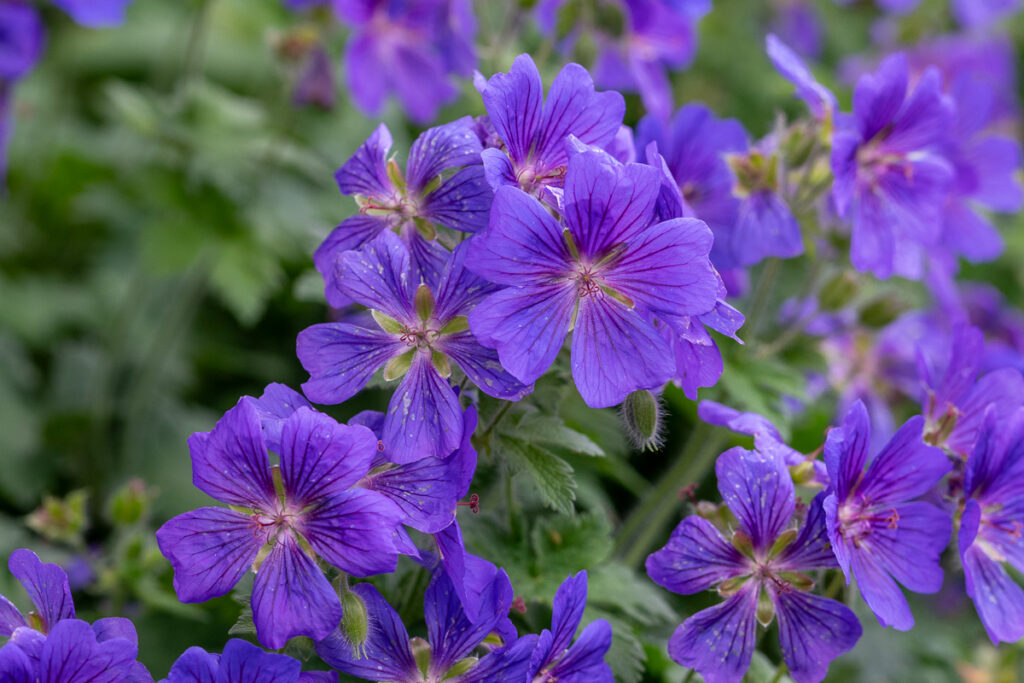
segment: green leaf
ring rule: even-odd
[[[546,450],[515,439],[507,438],[501,441],[500,451],[513,471],[526,473],[535,485],[545,505],[563,514],[572,515],[574,510],[576,483],[571,465],[558,456]]]
[[[528,443],[550,447],[563,448],[573,453],[598,457],[605,455],[603,449],[586,435],[567,426],[560,417],[532,413],[524,416],[517,424],[506,427],[503,432]]]
[[[621,612],[632,621],[647,626],[678,623],[679,617],[664,598],[664,591],[659,589],[644,576],[639,575],[620,564],[614,563],[601,565],[589,572],[588,604],[608,608],[613,608]]]

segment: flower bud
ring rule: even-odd
[[[144,482],[137,478],[130,481],[114,494],[110,501],[109,508],[110,519],[116,524],[125,525],[132,525],[143,519],[148,511],[151,495]]]
[[[819,298],[821,309],[827,311],[836,311],[847,305],[853,298],[857,292],[858,286],[858,279],[855,274],[845,270],[826,282],[821,291]]]
[[[628,395],[622,405],[622,417],[628,436],[636,448],[643,451],[656,451],[662,446],[662,424],[661,409],[657,399],[649,390],[637,390]]]
[[[343,610],[340,628],[352,649],[354,657],[361,658],[365,656],[364,650],[368,637],[369,626],[367,609],[363,600],[354,592],[346,588],[340,597]]]

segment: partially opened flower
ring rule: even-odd
[[[392,157],[388,157],[393,137],[382,123],[370,137],[334,175],[343,194],[356,196],[360,214],[346,219],[327,237],[314,253],[314,263],[325,280],[327,301],[338,308],[352,302],[335,285],[337,257],[344,251],[361,248],[385,231],[396,230],[408,246],[415,279],[435,280],[447,259],[447,251],[436,242],[436,225],[473,233],[486,226],[492,195],[484,179],[480,156],[481,146],[468,117],[424,131],[411,146],[405,177]]]
[[[1007,422],[991,407],[987,412],[979,438],[966,463],[963,506],[958,541],[958,546],[966,581],[967,593],[971,598],[993,644],[1018,641],[1024,637],[1024,592],[1004,568],[1007,563],[1018,571],[1024,571],[1024,411],[1018,410]]]
[[[392,538],[397,521],[393,506],[378,493],[353,487],[366,474],[377,451],[377,439],[365,427],[345,425],[303,406],[284,421],[280,433],[280,465],[271,465],[259,414],[251,398],[245,397],[219,421],[212,432],[195,434],[189,439],[195,486],[232,508],[206,507],[174,517],[157,531],[158,545],[175,569],[174,588],[182,602],[200,602],[229,592],[251,567],[256,573],[251,603],[258,639],[270,648],[282,648],[290,637],[300,635],[321,639],[334,629],[341,617],[340,599],[316,561],[317,557],[347,573],[360,577],[394,570],[398,558]]]
[[[585,144],[603,147],[613,141],[620,129],[625,109],[624,99],[618,92],[595,92],[591,77],[582,66],[570,63],[558,73],[545,99],[539,71],[529,54],[517,56],[509,73],[499,73],[486,80],[478,73],[476,84],[502,147],[483,151],[483,161],[488,181],[495,190],[504,185],[516,186],[550,203],[543,189],[563,186],[569,159],[568,137],[572,134]]]
[[[866,408],[859,400],[848,412],[842,426],[831,430],[826,439],[824,455],[832,487],[824,503],[829,539],[838,562],[849,582],[851,576],[856,578],[861,594],[882,625],[908,631],[915,624],[909,606],[897,582],[917,593],[936,593],[941,587],[944,576],[938,557],[948,544],[952,526],[949,514],[930,503],[914,500],[931,490],[952,467],[942,451],[922,442],[923,417],[914,417],[901,427],[885,447],[869,461],[870,430]]]
[[[861,626],[852,611],[841,603],[809,593],[815,582],[806,572],[836,567],[836,560],[829,548],[822,506],[823,493],[815,498],[799,531],[790,525],[796,508],[793,482],[783,463],[776,456],[734,448],[720,455],[716,464],[719,492],[739,524],[729,541],[705,518],[690,515],[679,524],[666,546],[648,557],[646,564],[648,575],[658,584],[680,594],[694,594],[716,586],[726,601],[695,614],[678,627],[669,642],[669,653],[680,665],[697,670],[708,683],[736,683],[744,677],[755,649],[757,623],[767,626],[777,616],[781,650],[790,675],[798,683],[815,683],[825,678],[830,661],[852,648],[861,635]]]
[[[658,222],[654,212],[661,177],[659,169],[641,164],[621,164],[602,152],[589,149],[575,153],[569,163],[564,192],[564,225],[533,197],[512,186],[498,189],[488,229],[471,240],[469,266],[483,277],[507,287],[485,298],[469,315],[470,326],[483,344],[496,348],[503,367],[524,382],[535,382],[553,362],[572,329],[572,371],[578,390],[591,408],[618,405],[631,391],[658,387],[673,376],[676,367],[665,340],[652,323],[651,317],[680,317],[709,313],[715,306],[719,283],[708,259],[712,234],[702,222],[684,218]]]
[[[299,661],[285,655],[265,652],[256,646],[241,639],[231,639],[226,644],[221,655],[211,654],[198,647],[191,647],[180,656],[171,668],[167,678],[159,683],[331,683],[337,681],[337,674],[332,672],[314,672],[302,673]]]
[[[445,457],[458,447],[462,438],[462,413],[456,393],[448,383],[452,360],[485,394],[516,401],[533,389],[507,373],[498,362],[498,354],[480,344],[468,326],[466,318],[478,301],[494,288],[466,268],[466,245],[460,245],[447,261],[438,283],[419,282],[410,267],[410,253],[401,240],[387,231],[361,250],[345,252],[338,257],[336,284],[342,293],[372,310],[377,329],[345,323],[318,324],[304,330],[298,337],[297,354],[311,379],[302,386],[307,396],[317,403],[339,404],[357,393],[383,365],[386,380],[402,379],[390,401],[381,436],[395,463],[406,463],[429,457]]]
[[[835,178],[832,196],[838,215],[852,220],[851,259],[855,268],[885,278],[895,274],[919,279],[924,271],[925,249],[939,240],[943,204],[953,176],[952,167],[939,148],[953,123],[954,106],[942,92],[941,74],[935,69],[927,69],[911,91],[906,56],[898,53],[886,59],[875,73],[862,76],[855,87],[852,117],[840,119],[833,141],[831,164]]]
[[[574,641],[587,602],[587,571],[582,571],[576,575],[568,577],[560,586],[554,598],[551,630],[542,631],[531,660],[528,679],[537,683],[610,683],[614,680],[611,669],[604,659],[612,640],[612,628],[605,619],[599,619],[588,624]]]
[[[332,667],[348,674],[370,680],[397,683],[515,683],[527,680],[527,673],[537,637],[530,634],[477,657],[473,654],[506,618],[512,602],[512,587],[504,571],[499,572],[487,588],[481,619],[471,622],[467,617],[450,579],[442,570],[435,573],[424,598],[424,614],[427,624],[427,639],[411,638],[399,615],[374,586],[365,582],[350,588],[365,604],[368,616],[368,632],[364,643],[356,645],[339,629],[316,645],[317,654]]]

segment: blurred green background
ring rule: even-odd
[[[340,58],[347,33],[339,24],[288,12],[274,0],[136,0],[122,28],[93,32],[44,7],[49,34],[43,59],[17,89],[8,192],[0,201],[0,557],[24,545],[70,568],[83,616],[130,615],[139,627],[142,659],[159,679],[182,650],[196,644],[218,651],[240,609],[230,596],[199,606],[178,604],[170,587],[170,569],[156,549],[151,531],[170,516],[209,502],[192,485],[186,437],[206,429],[243,394],[258,395],[271,380],[297,387],[305,377],[293,353],[296,333],[328,315],[310,255],[322,238],[356,206],[335,187],[332,174],[379,122],[355,111],[345,97]],[[563,401],[561,414],[608,453],[603,460],[567,454],[579,482],[576,517],[556,517],[538,502],[532,527],[507,535],[494,531],[501,515],[492,510],[465,523],[470,548],[508,567],[519,592],[548,599],[565,573],[588,566],[607,569],[594,593],[614,604],[607,613],[633,634],[615,642],[623,680],[680,681],[685,674],[660,649],[677,622],[710,597],[678,598],[650,585],[623,600],[615,572],[635,568],[611,563],[611,531],[669,467],[696,418],[693,404],[669,390],[669,433],[664,455],[631,453],[609,416]],[[943,594],[915,605],[919,626],[908,635],[883,630],[862,610],[865,635],[857,650],[834,663],[829,681],[1012,681],[1024,659],[1020,646],[991,649],[958,581],[951,577]],[[760,46],[773,9],[767,0],[719,0],[702,25],[699,55],[691,70],[675,75],[677,104],[704,100],[722,116],[738,117],[756,137],[768,132],[778,112],[801,113],[788,85],[775,75]],[[339,104],[332,110],[294,107],[290,98],[298,67],[278,47],[309,21],[325,32],[339,74]],[[548,81],[564,62],[525,21],[520,37],[503,33],[510,4],[479,0],[481,72],[505,71],[518,51],[544,56],[541,69]],[[875,12],[867,3],[844,9],[824,0],[816,4],[826,21],[827,48],[820,73],[827,82],[839,58],[866,49]],[[968,275],[998,282],[1011,301],[1020,301],[1024,242],[1014,218],[1003,221],[1011,248],[999,264],[970,270]],[[938,32],[948,25],[944,2],[928,1],[902,25],[907,38]],[[832,414],[825,401],[792,426],[796,447],[813,450]],[[418,132],[393,106],[382,117],[394,134],[400,157]],[[439,119],[484,112],[469,81],[460,97]],[[387,394],[374,390],[331,412],[343,418],[365,407],[384,408]],[[793,365],[774,386],[776,392],[800,391],[803,369]],[[25,605],[24,594],[0,571],[0,592]],[[750,680],[772,680],[774,666],[759,661]],[[628,124],[643,113],[637,97],[628,96]],[[665,501],[673,524],[684,507],[672,496]],[[705,462],[699,493],[715,497]],[[903,282],[904,298],[921,301],[922,291]],[[586,553],[558,551],[572,537]],[[517,491],[528,507],[535,496],[520,482]],[[799,265],[785,272],[799,284]],[[400,585],[407,573],[385,580]]]

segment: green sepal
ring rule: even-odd
[[[778,575],[779,578],[789,583],[794,589],[805,592],[811,590],[814,585],[814,580],[806,575],[798,572],[780,572]]]
[[[579,261],[580,257],[580,253],[570,230],[567,228],[563,230],[563,237],[574,261]]]
[[[739,591],[749,580],[750,576],[740,576],[736,577],[733,577],[724,581],[718,586],[717,591],[722,597],[730,597]]]
[[[433,349],[431,360],[434,367],[443,378],[447,378],[451,376],[452,371],[450,362],[447,356],[443,353]]]
[[[414,637],[410,639],[409,644],[415,660],[417,667],[423,676],[427,677],[431,659],[431,647],[428,641],[420,637]]]
[[[405,329],[403,325],[396,320],[379,311],[371,310],[371,315],[380,328],[384,331],[390,334],[395,334],[399,335],[404,333]]]
[[[766,591],[762,591],[759,596],[756,614],[756,618],[761,625],[767,627],[773,621],[775,614],[775,605]]]
[[[422,217],[415,217],[413,220],[414,225],[421,236],[428,241],[434,241],[437,237],[437,231],[432,222]]]
[[[405,375],[411,367],[413,359],[413,347],[407,351],[390,359],[385,366],[383,376],[386,381],[392,381]]]
[[[386,165],[386,173],[388,178],[395,187],[403,191],[406,187],[406,182],[400,169],[395,159],[390,159]]]
[[[455,334],[469,329],[468,317],[464,316],[457,316],[451,319],[440,331],[439,334],[442,335]]]
[[[453,679],[467,672],[478,663],[478,657],[467,657],[455,663],[442,680],[446,680]]]
[[[731,536],[731,543],[738,551],[747,556],[753,556],[753,547],[751,538],[743,532],[737,531]]]
[[[416,291],[414,297],[414,306],[417,316],[424,322],[430,319],[433,314],[436,305],[434,297],[429,287],[425,284],[421,282]]]
[[[769,552],[769,557],[774,557],[785,548],[795,541],[798,533],[796,529],[787,529],[778,536],[772,546]]]

